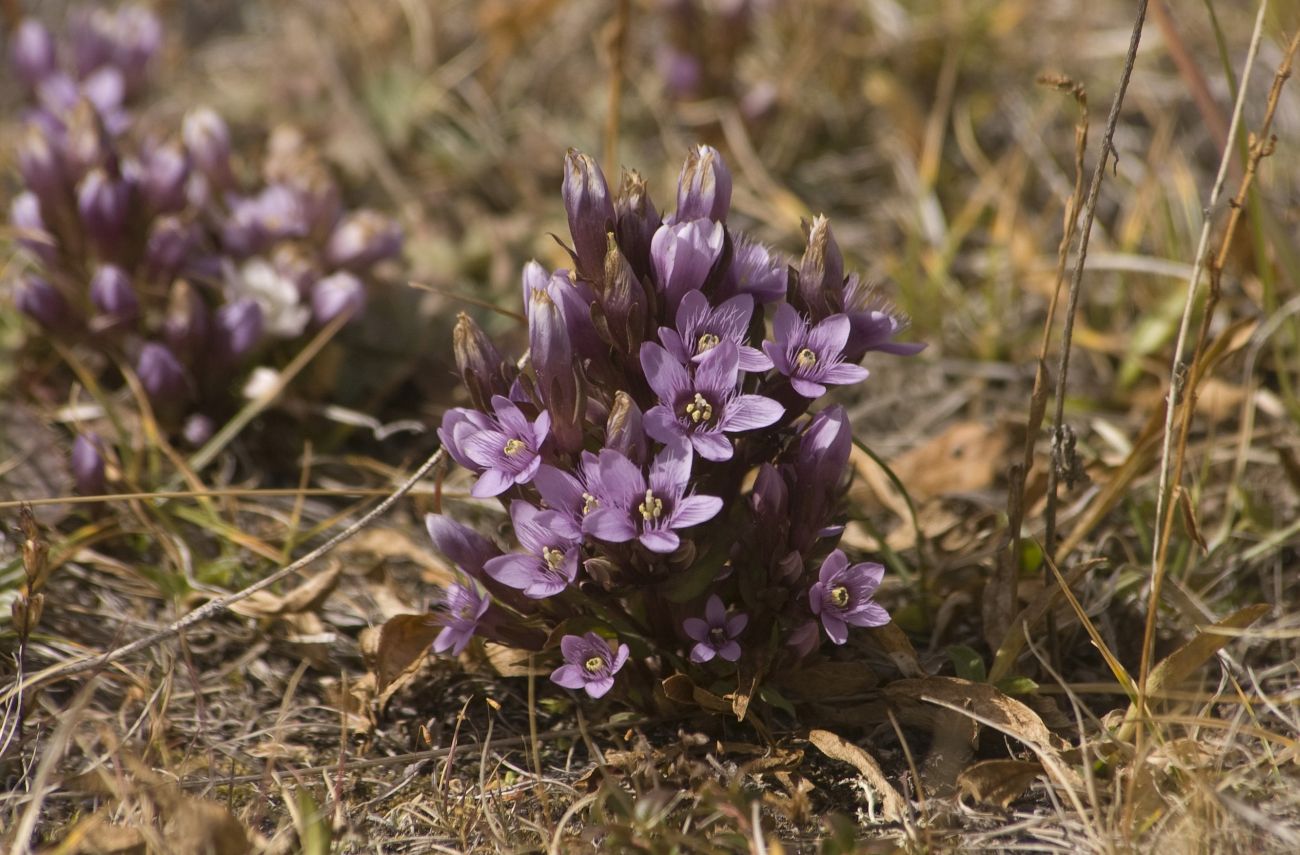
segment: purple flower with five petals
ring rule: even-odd
[[[560,644],[565,663],[552,672],[550,680],[562,687],[576,690],[583,689],[591,698],[600,698],[613,687],[615,675],[627,661],[630,652],[627,644],[619,644],[616,651],[604,638],[594,632],[589,632],[582,636],[567,635],[562,638]]]
[[[659,442],[669,442],[679,438],[687,439],[701,457],[714,461],[728,461],[733,455],[732,445],[726,434],[766,427],[780,418],[785,409],[774,400],[759,395],[739,394],[739,353],[737,345],[732,340],[723,340],[706,352],[692,373],[674,359],[667,350],[649,341],[641,346],[641,362],[648,382],[661,401],[644,415],[645,431]]]
[[[723,506],[722,499],[713,496],[687,495],[692,459],[691,444],[684,438],[677,438],[666,445],[653,460],[647,480],[638,467],[621,454],[607,450],[600,454],[601,504],[584,519],[583,531],[598,539],[613,543],[621,543],[636,539],[650,551],[665,554],[675,551],[680,545],[680,538],[676,531],[706,522],[716,516]]]
[[[715,308],[710,306],[707,298],[700,291],[689,291],[683,297],[675,317],[676,329],[661,327],[658,335],[665,348],[681,363],[698,362],[722,341],[732,341],[739,347],[739,370],[749,372],[762,372],[772,368],[772,361],[759,350],[745,344],[754,306],[753,298],[746,294],[737,295],[723,302]]]
[[[480,622],[490,605],[490,599],[485,591],[473,579],[465,579],[448,587],[441,609],[434,617],[434,621],[443,627],[433,643],[434,652],[443,653],[450,651],[452,655],[459,655],[465,648],[475,633]]]
[[[582,535],[580,528],[564,513],[554,510],[539,510],[526,502],[514,500],[509,509],[515,536],[527,554],[514,553],[489,559],[484,565],[485,573],[501,583],[520,590],[529,598],[541,599],[561,593],[576,577],[580,558]]]
[[[438,432],[440,439],[450,455],[461,465],[481,474],[471,490],[473,497],[488,498],[499,495],[514,485],[527,483],[534,477],[540,465],[540,450],[550,431],[550,415],[544,411],[532,423],[514,403],[502,396],[493,396],[492,401],[495,417],[459,407],[448,411]]]
[[[850,334],[850,319],[844,314],[831,315],[812,327],[790,304],[781,304],[774,314],[774,340],[762,344],[777,371],[789,378],[791,385],[798,394],[808,398],[816,398],[826,393],[826,385],[843,385],[863,381],[869,374],[866,368],[843,361],[843,350]]]
[[[573,474],[545,463],[540,466],[533,482],[547,509],[563,514],[574,526],[581,528],[586,515],[600,505],[600,469],[597,456],[584,450],[581,454],[579,465]]]
[[[843,645],[847,639],[847,626],[872,627],[888,624],[891,618],[886,610],[872,599],[883,578],[884,567],[876,563],[865,562],[850,566],[844,551],[837,549],[829,554],[820,568],[819,581],[811,586],[808,594],[810,607],[814,615],[818,616],[829,638],[837,645]]]
[[[748,614],[740,613],[729,616],[720,597],[714,594],[707,600],[704,618],[685,618],[683,628],[687,636],[696,642],[690,654],[691,661],[698,663],[708,662],[716,656],[730,662],[736,662],[741,656],[741,645],[735,640],[743,631],[748,623]]]

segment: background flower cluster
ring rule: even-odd
[[[530,347],[519,371],[466,315],[459,319],[455,337],[455,359],[474,406],[447,411],[438,434],[451,458],[475,475],[470,495],[502,502],[519,548],[504,553],[482,533],[442,515],[427,518],[434,544],[464,575],[445,595],[437,650],[459,653],[476,637],[533,651],[558,646],[563,662],[551,675],[556,684],[600,697],[621,681],[642,701],[651,697],[655,680],[688,671],[702,680],[723,679],[743,662],[760,671],[810,656],[824,637],[843,645],[850,626],[879,626],[890,618],[872,599],[884,571],[878,563],[852,564],[838,548],[852,434],[844,410],[836,405],[813,411],[833,387],[859,383],[869,376],[861,361],[870,350],[912,355],[922,346],[894,341],[905,322],[856,274],[848,273],[828,221],[821,216],[807,226],[807,249],[793,266],[727,223],[733,179],[717,150],[701,145],[690,152],[680,174],[675,210],[662,217],[637,172],[626,172],[615,194],[593,158],[572,150],[566,158],[562,191],[570,229],[572,268],[549,272],[533,261],[522,275]]]

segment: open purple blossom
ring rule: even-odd
[[[447,589],[441,607],[432,619],[443,627],[433,642],[433,650],[438,653],[448,653],[459,655],[466,648],[473,637],[481,620],[490,607],[490,598],[480,585],[472,579],[465,579],[451,584]]]
[[[790,304],[782,304],[777,308],[774,318],[774,339],[762,344],[776,370],[787,377],[796,392],[807,398],[816,398],[826,393],[826,386],[856,383],[866,379],[869,373],[866,368],[844,361],[843,350],[848,340],[851,326],[849,318],[843,314],[831,315],[812,327]]]
[[[682,542],[676,530],[691,527],[710,520],[720,512],[724,504],[719,497],[688,494],[692,459],[691,444],[683,437],[668,443],[653,460],[647,480],[638,467],[616,452],[604,452],[599,459],[602,487],[601,504],[585,518],[584,531],[594,537],[612,543],[622,543],[636,539],[650,551],[665,554],[675,551]]]
[[[690,660],[697,663],[710,662],[715,656],[730,662],[736,662],[742,654],[741,645],[736,640],[748,624],[749,618],[746,613],[738,613],[728,616],[723,600],[716,594],[712,594],[706,604],[704,618],[690,617],[683,620],[683,629],[687,636],[696,642],[690,653]]]
[[[581,453],[579,465],[571,473],[547,464],[541,464],[533,482],[548,509],[562,514],[574,525],[581,529],[585,516],[601,504],[597,494],[602,493],[599,459],[597,455],[585,451]],[[602,454],[616,453],[606,450]]]
[[[914,355],[925,348],[925,343],[893,341],[894,337],[907,328],[908,324],[905,316],[896,311],[867,284],[853,273],[847,279],[844,290],[844,312],[850,320],[850,333],[844,351],[844,360],[851,362],[856,361],[868,352],[877,351],[902,356]]]
[[[576,690],[581,688],[592,698],[601,698],[613,687],[615,675],[627,661],[630,652],[627,644],[619,644],[616,650],[603,638],[595,632],[589,632],[581,636],[567,635],[562,638],[560,644],[565,663],[552,672],[551,681],[562,687]]]
[[[844,551],[836,549],[827,556],[820,569],[818,581],[811,586],[808,593],[809,605],[814,615],[818,617],[828,637],[838,646],[847,642],[847,626],[870,627],[881,626],[889,623],[890,618],[886,610],[872,599],[883,578],[884,567],[877,563],[864,562],[850,566]]]
[[[726,231],[722,223],[706,219],[698,219],[674,224],[665,224],[658,229],[651,242],[651,258],[657,284],[670,312],[674,312],[687,292],[701,288],[722,252],[725,241]]]
[[[458,408],[448,411],[438,432],[440,439],[450,455],[463,466],[481,474],[470,493],[477,498],[488,498],[499,495],[514,485],[527,483],[533,478],[541,464],[540,451],[550,432],[550,414],[544,411],[531,423],[516,404],[501,396],[494,396],[492,402],[495,418],[479,412]]]
[[[698,362],[722,341],[732,341],[739,348],[739,369],[746,372],[762,372],[772,368],[772,362],[763,352],[746,344],[750,322],[753,315],[754,301],[749,294],[739,294],[712,308],[707,298],[700,291],[689,291],[683,296],[675,317],[676,328],[660,327],[659,336],[664,347],[681,363]]]
[[[464,573],[476,579],[483,578],[486,562],[502,553],[496,545],[482,535],[462,524],[440,514],[427,514],[425,518],[426,528],[435,549]]]
[[[762,428],[776,422],[784,412],[782,405],[764,396],[739,393],[739,353],[735,342],[727,340],[711,347],[691,373],[661,346],[648,342],[641,346],[641,362],[648,382],[659,398],[660,403],[645,414],[645,428],[649,436],[664,443],[686,438],[702,458],[714,461],[728,461],[733,455],[733,448],[727,434]]]
[[[540,599],[559,594],[576,578],[581,551],[582,531],[568,516],[556,510],[540,510],[523,501],[513,501],[509,507],[513,530],[525,553],[513,553],[489,559],[484,566],[487,575],[508,586],[522,591],[527,598]]]

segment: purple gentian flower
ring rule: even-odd
[[[812,585],[809,591],[809,605],[814,615],[818,616],[829,638],[837,645],[843,645],[847,639],[847,626],[872,627],[885,625],[891,621],[887,611],[871,599],[883,579],[884,567],[876,563],[865,562],[850,566],[844,551],[836,549],[829,554],[821,566],[818,582]]]
[[[463,466],[481,474],[471,490],[473,497],[488,498],[499,495],[514,485],[527,483],[535,476],[541,463],[540,450],[550,431],[550,415],[544,411],[532,423],[515,404],[500,395],[492,397],[495,419],[479,412],[458,408],[448,411],[438,432],[440,439],[452,457]]]
[[[725,434],[765,427],[777,421],[785,410],[778,402],[764,396],[738,393],[739,355],[736,343],[726,339],[707,352],[692,374],[659,345],[648,342],[641,347],[641,362],[648,382],[661,401],[644,415],[645,431],[656,440],[666,443],[678,438],[687,439],[701,457],[714,461],[728,461],[733,455],[732,444]]]
[[[683,628],[687,636],[696,642],[690,654],[691,661],[698,663],[708,662],[716,656],[730,662],[736,662],[741,656],[741,646],[735,639],[742,633],[748,623],[748,614],[738,613],[728,617],[726,608],[719,596],[714,594],[707,600],[704,619],[693,617],[684,619]]]
[[[894,337],[908,326],[906,317],[893,309],[886,301],[876,295],[872,287],[853,274],[848,277],[844,292],[845,313],[850,321],[850,333],[843,353],[845,361],[854,362],[870,351],[879,351],[895,355],[908,356],[918,353],[926,347],[925,343],[905,343],[892,341]]]
[[[464,650],[475,633],[482,618],[490,606],[490,598],[478,583],[472,579],[457,582],[448,587],[440,612],[432,619],[443,627],[432,644],[434,652],[443,653],[450,651],[452,655],[458,655]]]
[[[842,385],[865,380],[869,372],[861,366],[844,362],[842,353],[850,333],[851,325],[849,318],[842,314],[831,315],[812,327],[789,303],[777,307],[774,318],[774,340],[762,344],[777,371],[788,377],[794,390],[806,398],[816,398],[826,393],[826,385]]]
[[[686,494],[692,459],[691,444],[683,437],[669,442],[654,459],[647,479],[637,467],[619,453],[606,450],[599,457],[601,488],[600,505],[585,517],[583,531],[606,542],[621,543],[636,539],[650,551],[663,554],[671,553],[680,546],[680,536],[675,532],[710,520],[722,509],[723,503],[719,497]]]
[[[651,242],[651,258],[657,284],[670,312],[675,312],[684,295],[689,291],[698,290],[702,287],[715,263],[722,252],[725,241],[725,227],[720,223],[705,219],[699,219],[673,224],[665,224],[657,230]]]
[[[425,516],[426,529],[436,550],[463,572],[476,579],[481,579],[484,574],[484,568],[487,561],[502,554],[496,545],[474,530],[443,515],[430,513]]]
[[[582,688],[591,698],[600,698],[612,688],[615,675],[627,661],[630,652],[627,644],[619,644],[616,651],[604,638],[594,632],[589,632],[582,636],[567,635],[562,638],[560,644],[565,663],[552,672],[551,680],[561,687],[577,690]]]
[[[579,466],[573,474],[547,464],[540,465],[533,482],[548,509],[561,513],[574,525],[581,529],[585,516],[601,504],[599,496],[601,477],[598,457],[590,452],[585,451],[581,453]]]
[[[660,327],[659,336],[664,347],[681,363],[698,362],[722,341],[732,341],[739,347],[739,366],[741,371],[752,372],[766,371],[772,368],[772,361],[759,350],[745,344],[754,307],[754,299],[746,294],[739,294],[723,302],[715,308],[710,306],[707,298],[700,291],[689,291],[683,296],[675,317],[676,329]]]
[[[520,590],[529,598],[540,599],[559,594],[576,578],[580,558],[582,537],[581,529],[564,513],[554,510],[539,510],[526,502],[514,500],[509,509],[515,535],[527,554],[508,554],[490,559],[483,565],[487,575],[506,585]]]
[[[71,457],[71,467],[78,492],[82,495],[93,495],[102,494],[105,489],[105,463],[102,451],[102,442],[97,434],[90,432],[77,435],[72,446]]]
[[[729,208],[732,192],[732,177],[719,152],[708,145],[698,145],[689,152],[679,177],[677,201],[677,208],[672,223],[705,218],[720,222],[725,222]]]
[[[760,303],[765,304],[785,300],[788,288],[786,264],[765,246],[743,235],[734,236],[732,261],[720,285],[717,297],[726,298],[738,294],[750,294]]]

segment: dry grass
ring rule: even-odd
[[[204,604],[254,584],[376,507],[434,450],[431,432],[345,428],[289,389],[213,458],[187,469],[155,441],[129,395],[108,399],[140,431],[116,486],[131,498],[36,505],[48,578],[19,526],[18,501],[66,497],[67,400],[38,397],[61,357],[23,344],[20,320],[0,311],[0,503],[0,599],[4,599],[0,837],[13,852],[817,852],[957,850],[1286,852],[1299,850],[1300,638],[1300,402],[1299,99],[1268,90],[1295,43],[1296,3],[1276,1],[1264,15],[1253,72],[1242,81],[1256,5],[1153,4],[1102,176],[1077,301],[1058,433],[1051,406],[1081,211],[1128,46],[1134,4],[1115,2],[768,3],[735,46],[714,21],[695,33],[717,52],[704,91],[685,101],[667,97],[655,56],[671,28],[658,3],[630,3],[625,45],[611,57],[616,8],[594,0],[294,0],[272,4],[157,4],[186,38],[167,59],[168,81],[149,117],[162,124],[202,99],[230,114],[244,145],[259,146],[269,117],[305,126],[363,201],[400,211],[410,232],[411,276],[430,289],[393,296],[403,307],[353,336],[365,359],[402,366],[381,386],[366,385],[366,413],[428,426],[458,400],[447,364],[454,308],[511,304],[523,260],[561,261],[548,233],[565,228],[557,191],[563,150],[574,145],[644,170],[653,187],[669,187],[688,143],[703,139],[723,147],[736,175],[736,216],[777,247],[795,249],[800,218],[826,211],[852,263],[885,280],[931,349],[915,360],[879,364],[851,409],[859,437],[903,484],[863,455],[849,543],[884,555],[892,569],[882,596],[906,636],[863,640],[854,692],[800,705],[798,718],[771,706],[744,723],[692,709],[662,720],[591,710],[477,654],[460,663],[426,662],[386,693],[374,684],[370,629],[397,614],[422,612],[445,569],[426,554],[420,512],[463,499],[437,469],[375,524],[280,582],[107,663],[93,657],[163,630]],[[624,69],[616,135],[608,122],[614,60]],[[493,332],[519,336],[510,317],[474,308]],[[7,614],[40,596],[44,613],[27,627]],[[820,727],[856,746],[826,754],[812,730]],[[1240,134],[1231,136],[1235,98],[1242,82]],[[1165,418],[1172,376],[1181,405]],[[1206,208],[1223,163],[1222,198]],[[6,118],[17,97],[0,81]]]

